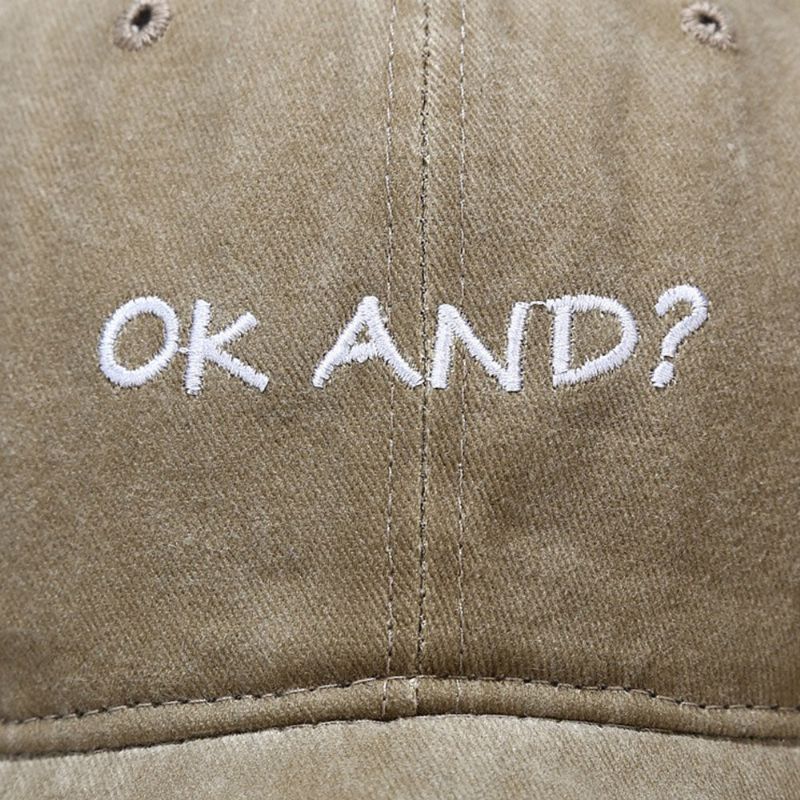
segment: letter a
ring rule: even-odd
[[[326,354],[317,366],[312,379],[312,384],[318,388],[323,388],[337,367],[351,363],[362,363],[378,357],[384,360],[404,383],[412,388],[422,383],[423,377],[406,362],[400,354],[383,322],[378,299],[373,296],[366,296],[361,301],[353,318],[344,329],[334,345]],[[358,343],[357,339],[364,329],[368,335],[368,341]]]

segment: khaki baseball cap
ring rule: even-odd
[[[6,0],[0,8],[0,437],[0,795],[4,798],[800,798],[800,413],[800,225],[800,5],[790,1],[496,0],[203,0]]]

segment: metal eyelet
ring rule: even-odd
[[[137,51],[152,44],[164,34],[171,17],[169,6],[166,0],[135,0],[117,20],[114,32],[114,43],[123,49]]]
[[[701,42],[724,50],[736,47],[735,35],[729,15],[712,2],[695,2],[681,11],[681,27],[684,32],[692,36]]]

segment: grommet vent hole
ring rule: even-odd
[[[171,17],[170,9],[167,0],[135,0],[118,19],[114,31],[114,43],[123,49],[136,51],[148,46],[163,36]]]
[[[152,20],[152,7],[149,5],[142,5],[136,13],[131,22],[132,26],[138,30],[141,30],[147,26]]]
[[[701,42],[724,50],[736,47],[734,30],[729,15],[718,6],[710,2],[696,2],[681,11],[681,27],[683,31]]]

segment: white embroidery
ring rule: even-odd
[[[466,320],[455,306],[445,304],[439,305],[437,325],[430,381],[432,387],[438,389],[446,389],[448,384],[448,375],[452,354],[454,337],[463,342],[471,356],[480,363],[489,375],[497,379],[501,387],[508,392],[519,392],[522,387],[521,364],[521,355],[527,315],[532,303],[519,302],[513,305],[507,335],[506,366],[501,365],[474,333]]]
[[[638,341],[638,334],[636,324],[631,312],[615,299],[593,295],[568,295],[555,299],[546,300],[547,309],[554,313],[552,333],[552,360],[553,386],[571,385],[587,381],[621,366],[633,353]],[[589,311],[597,311],[614,315],[618,318],[621,330],[621,341],[609,352],[588,361],[578,368],[570,368],[571,354],[572,321],[575,313],[584,313]]]
[[[623,365],[633,354],[638,342],[637,324],[629,309],[611,297],[584,294],[564,296],[544,301],[516,302],[512,308],[507,331],[505,363],[500,362],[476,335],[459,308],[445,303],[439,306],[429,379],[431,388],[447,389],[455,342],[459,339],[468,354],[507,392],[522,391],[522,359],[528,314],[533,305],[544,305],[552,314],[552,382],[555,387],[583,383]],[[183,381],[188,394],[201,394],[206,362],[213,362],[258,391],[266,390],[270,378],[226,351],[225,347],[259,324],[251,313],[245,313],[215,335],[208,332],[212,312],[210,303],[200,298],[195,302],[187,347],[179,347],[180,322],[174,308],[156,296],[144,296],[130,300],[118,308],[105,322],[98,345],[99,366],[106,377],[120,387],[138,387],[159,375],[178,352],[188,357]],[[402,357],[390,334],[377,297],[365,295],[335,343],[318,364],[311,379],[314,386],[323,389],[338,366],[381,358],[404,384],[413,389],[426,379]],[[682,343],[703,325],[708,317],[708,300],[699,288],[685,283],[663,291],[654,309],[661,318],[680,303],[691,303],[691,311],[670,328],[661,345],[661,359],[650,376],[651,385],[662,390],[674,380],[674,358]],[[614,315],[620,326],[620,340],[611,350],[576,367],[571,366],[574,315],[591,311]],[[117,361],[115,344],[127,323],[146,313],[156,317],[163,323],[163,341],[160,349],[146,364],[130,369]]]
[[[154,377],[166,367],[178,350],[179,321],[174,309],[164,301],[156,297],[149,296],[136,298],[125,303],[108,319],[101,334],[98,349],[100,367],[105,376],[114,383],[122,387],[136,387],[142,385]],[[162,320],[164,328],[164,337],[162,346],[159,352],[145,364],[135,369],[128,369],[117,362],[115,354],[115,346],[117,338],[126,324],[142,314],[151,314]]]
[[[195,302],[191,331],[187,351],[188,361],[185,374],[185,389],[191,395],[198,395],[202,388],[203,375],[206,361],[211,361],[240,379],[245,383],[263,392],[266,388],[270,379],[249,365],[232,356],[222,348],[238,338],[258,324],[257,319],[249,312],[244,314],[231,324],[216,334],[209,335],[207,330],[211,317],[211,306],[207,301],[200,299]]]
[[[662,293],[655,307],[657,315],[662,318],[677,304],[681,302],[691,303],[691,312],[672,327],[663,340],[661,350],[662,360],[653,371],[650,382],[657,388],[665,388],[674,379],[674,364],[668,360],[674,358],[681,343],[704,323],[708,316],[708,300],[701,290],[691,285],[681,285],[669,289]]]
[[[314,372],[312,383],[316,388],[323,388],[335,369],[339,366],[351,363],[363,363],[369,360],[380,357],[389,365],[402,382],[412,388],[423,383],[423,377],[403,359],[393,341],[383,321],[378,300],[373,296],[366,296],[361,301],[353,318],[344,329],[334,345],[322,359]],[[363,330],[367,330],[369,341],[357,343],[358,337]]]

